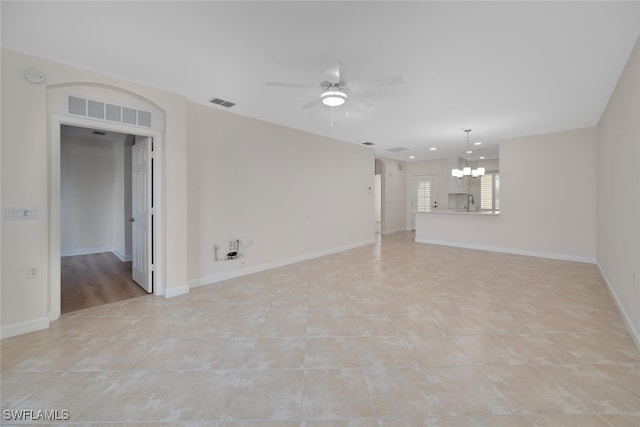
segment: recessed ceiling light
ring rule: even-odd
[[[431,146],[430,151],[435,151],[438,149],[436,147],[432,147]]]
[[[478,158],[481,160],[484,160],[485,158],[486,157],[482,156]]]
[[[472,152],[472,150],[468,150],[467,149],[466,154],[471,154]]]
[[[482,144],[482,142],[478,141],[479,142],[474,142],[474,146],[475,144],[477,146]]]
[[[416,156],[412,155],[408,157],[411,159],[414,159],[415,157]]]

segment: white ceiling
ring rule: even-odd
[[[495,156],[499,139],[596,125],[640,32],[640,2],[298,2],[52,2],[2,2],[2,46],[98,71],[187,95],[193,101],[206,103],[215,96],[237,103],[232,112],[355,143],[372,141],[377,154],[404,160],[415,154],[417,160],[464,155],[465,135],[461,128],[472,128],[471,141],[482,141],[485,151],[473,155]],[[333,73],[340,61],[347,81],[396,75],[403,75],[404,85],[375,89],[365,84],[353,84],[348,119],[343,107],[334,109],[335,125],[330,127],[329,107],[299,108],[321,92],[317,89],[267,87],[265,81],[318,84]],[[404,146],[411,150],[395,155],[384,150]],[[358,95],[375,105],[366,109]]]

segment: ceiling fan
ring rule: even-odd
[[[353,85],[355,82],[357,87],[368,87],[373,88],[400,85],[405,81],[401,75],[396,75],[379,78],[367,79],[363,79],[352,81],[347,81],[342,70],[342,64],[339,62],[336,72],[332,74],[336,77],[329,80],[324,80],[317,84],[303,84],[283,82],[265,82],[265,86],[293,88],[317,88],[319,93],[315,95],[312,99],[301,106],[301,108],[306,109],[313,108],[319,105],[324,105],[330,107],[339,107],[348,103],[355,102],[365,107],[370,108],[375,105],[360,95]]]

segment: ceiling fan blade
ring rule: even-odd
[[[402,75],[393,75],[384,77],[372,78],[361,79],[351,82],[357,85],[362,85],[374,88],[377,87],[384,87],[400,85],[404,84],[404,79]]]
[[[352,98],[348,101],[355,107],[361,109],[369,109],[375,107],[374,103],[360,96],[356,96],[358,97]]]
[[[313,88],[317,85],[307,84],[290,83],[286,82],[265,82],[266,87],[267,86],[278,87],[299,88]]]
[[[318,98],[314,98],[301,106],[300,108],[305,109],[309,109],[319,105],[319,100]]]

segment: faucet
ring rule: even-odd
[[[471,208],[471,204],[475,204],[474,197],[472,194],[468,194],[467,197],[467,207],[466,205],[467,212],[470,212]]]

